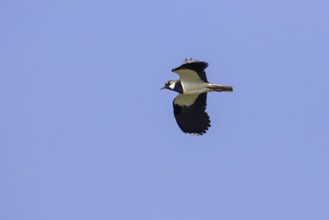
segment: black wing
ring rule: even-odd
[[[208,66],[208,63],[202,61],[198,61],[190,59],[186,59],[182,65],[176,68],[172,69],[172,72],[174,72],[180,75],[182,81],[195,81],[199,79],[200,80],[204,82],[208,82],[207,79],[206,75],[205,70]]]
[[[203,93],[199,95],[184,95],[180,94],[173,100],[174,113],[177,123],[183,132],[194,135],[201,135],[205,133],[211,125],[210,124],[210,119],[208,115],[205,110],[206,110],[206,105],[207,93]]]

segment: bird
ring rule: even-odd
[[[171,70],[180,76],[179,80],[168,80],[161,89],[167,89],[179,93],[173,101],[173,108],[176,121],[180,129],[186,134],[199,136],[205,134],[211,125],[210,117],[206,111],[207,103],[207,92],[233,92],[233,86],[225,86],[214,84],[208,82],[205,70],[208,66],[207,62],[195,60],[191,58],[189,59],[185,59],[183,63],[178,67]]]

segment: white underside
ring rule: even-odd
[[[199,94],[208,92],[212,91],[207,87],[209,87],[209,83],[201,82],[181,82],[183,88],[184,94]]]

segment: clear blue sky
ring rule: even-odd
[[[84,1],[70,0],[48,1],[13,1],[0,2],[0,208],[0,220],[87,220],[91,219],[136,220],[219,220],[292,220],[329,220],[329,2],[325,0],[291,0],[175,1]],[[171,70],[188,57],[210,62],[207,71],[209,81],[234,87],[234,93],[213,93],[208,96],[208,109],[213,125],[204,137],[185,136],[179,129],[173,116],[172,103],[176,93],[160,90],[166,80],[178,78]]]

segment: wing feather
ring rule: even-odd
[[[180,77],[182,81],[205,82],[207,82],[208,83],[206,75],[205,70],[208,66],[208,63],[201,61],[191,60],[186,59],[182,65],[176,68],[172,69],[172,73],[173,72],[177,73]]]
[[[199,95],[186,95],[180,94],[173,100],[174,114],[178,125],[182,131],[189,134],[200,135],[205,134],[208,129],[211,125],[210,124],[210,119],[206,111],[206,105],[207,93],[203,93]]]

